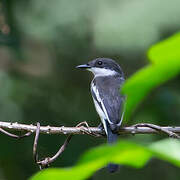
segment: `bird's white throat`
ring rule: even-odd
[[[117,74],[117,72],[113,70],[102,68],[93,67],[91,68],[87,69],[93,73],[95,77],[100,76],[112,76],[116,74]]]

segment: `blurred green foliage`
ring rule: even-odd
[[[50,1],[44,0],[31,0],[27,1],[21,0],[4,0],[0,2],[0,87],[0,120],[14,122],[19,122],[29,124],[39,121],[42,125],[61,126],[74,126],[80,122],[86,120],[90,126],[95,126],[99,124],[99,118],[96,114],[91,96],[89,90],[89,85],[91,78],[88,74],[76,71],[75,66],[84,63],[97,57],[109,57],[116,60],[122,67],[127,78],[135,72],[148,64],[145,54],[148,48],[153,44],[167,38],[179,30],[180,26],[179,0],[135,0],[131,1],[121,0],[78,1],[54,0]],[[127,123],[148,122],[163,125],[180,125],[180,95],[179,91],[180,85],[180,78],[178,76],[156,88],[139,104]],[[39,170],[37,166],[33,163],[32,152],[32,148],[33,136],[19,141],[13,140],[3,134],[0,137],[1,144],[0,161],[0,179],[5,180],[26,179]],[[104,169],[97,172],[90,178],[94,180],[119,179],[144,179],[151,180],[155,177],[166,180],[172,179],[179,180],[180,176],[179,168],[169,163],[156,160],[151,160],[143,169],[136,169],[126,166],[122,166],[120,171],[114,175],[110,174]],[[52,164],[52,167],[69,167],[74,165],[82,153],[88,149],[104,142],[106,140],[85,136],[75,136],[66,150],[56,162]],[[39,145],[40,158],[53,154],[57,151],[59,145],[63,143],[65,137],[56,135],[51,136],[45,135],[41,135]],[[124,136],[119,138],[127,139],[139,144],[145,145],[163,138],[163,136],[145,135],[137,135],[135,136]]]
[[[131,142],[125,141],[121,141],[117,144],[113,146],[106,145],[102,145],[97,148],[95,148],[86,153],[75,167],[71,168],[57,169],[50,169],[42,171],[33,176],[30,180],[46,180],[51,179],[58,180],[59,178],[66,179],[70,179],[81,180],[86,179],[94,173],[95,171],[104,166],[109,162],[111,162],[128,165],[139,168],[146,164],[149,160],[149,159],[153,157],[168,161],[177,166],[180,167],[180,157],[179,155],[180,143],[178,140],[166,139],[153,143],[149,146],[142,146]],[[167,149],[168,146],[171,149]]]
[[[179,33],[168,39],[153,46],[148,52],[148,56],[151,62],[151,64],[140,70],[130,78],[127,80],[122,90],[127,95],[126,112],[126,116],[128,117],[135,108],[136,105],[147,95],[150,90],[158,86],[173,77],[177,75],[180,71],[180,33]]]

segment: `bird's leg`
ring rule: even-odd
[[[79,125],[78,123],[76,127],[79,127],[82,132],[86,134],[90,135],[94,137],[99,137],[103,135],[97,134],[92,132],[87,122],[86,121],[82,121],[84,122],[80,122]]]
[[[110,127],[113,133],[118,134],[118,133],[120,126],[119,126],[116,124],[110,124]]]
[[[98,129],[99,127],[103,132],[104,128],[104,127],[102,123],[101,123],[98,125]]]
[[[78,127],[80,127],[83,132],[89,134],[91,134],[91,131],[89,126],[87,122],[85,121],[79,123],[75,126]],[[87,129],[86,130],[86,128],[87,128]],[[87,132],[87,130],[88,130],[88,131]]]

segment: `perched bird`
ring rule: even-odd
[[[90,71],[94,74],[94,78],[91,83],[91,92],[95,106],[96,110],[99,115],[107,137],[107,141],[110,145],[116,142],[118,136],[117,131],[122,122],[123,118],[123,112],[124,96],[120,94],[121,87],[124,82],[124,74],[121,68],[114,60],[107,58],[97,58],[85,64],[77,66],[77,68],[89,70]],[[118,165],[110,163],[108,166],[108,170],[111,172],[115,172],[118,168]]]

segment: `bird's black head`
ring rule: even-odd
[[[103,76],[114,75],[119,74],[117,75],[123,76],[123,73],[121,68],[114,60],[107,58],[98,58],[96,59],[95,59],[91,61],[86,64],[81,65],[77,66],[77,68],[86,69],[92,72],[96,76]]]

